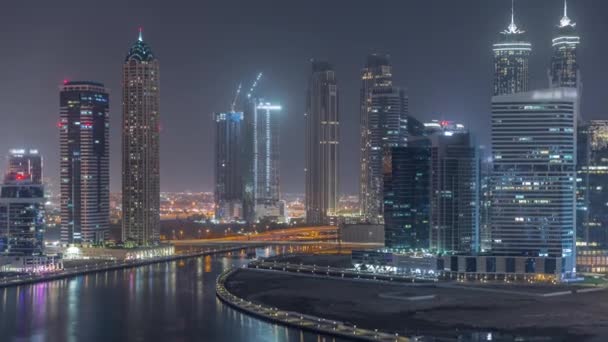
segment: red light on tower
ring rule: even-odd
[[[66,85],[70,82],[69,81],[68,79],[64,79],[63,82],[64,85]]]
[[[17,173],[15,176],[15,180],[20,181],[26,180],[27,179],[26,174],[22,173]]]

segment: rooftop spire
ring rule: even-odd
[[[514,14],[514,0],[512,0],[511,17],[511,22],[508,27],[507,30],[503,31],[503,33],[508,34],[520,34],[525,32],[523,31],[519,30],[516,24],[515,25]]]
[[[139,30],[138,41],[142,42],[143,40],[143,31],[142,27],[139,27]]]
[[[515,27],[516,29],[516,26],[514,20],[514,0],[512,0],[511,22],[510,27]]]
[[[560,21],[560,27],[572,26],[573,27],[577,24],[573,23],[572,23],[571,19],[568,17],[567,12],[567,0],[564,0],[564,15]]]

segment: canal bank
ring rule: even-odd
[[[169,256],[148,259],[117,261],[117,260],[91,265],[76,266],[72,268],[66,269],[56,272],[44,274],[26,275],[21,275],[3,278],[0,278],[0,288],[5,287],[22,285],[55,280],[72,277],[94,273],[142,266],[165,262],[175,261],[185,259],[231,252],[249,248],[248,246],[240,246],[235,246],[219,248],[209,248],[202,250],[186,252]]]
[[[405,342],[411,340],[396,333],[389,333],[376,330],[361,329],[356,326],[347,323],[304,314],[299,312],[280,310],[280,309],[251,302],[235,295],[228,290],[225,286],[226,281],[238,270],[233,268],[223,273],[218,277],[216,285],[216,294],[221,301],[238,310],[259,318],[275,323],[298,329],[306,330],[321,334],[361,341],[384,341]]]
[[[216,297],[215,289],[217,277],[227,269],[240,266],[252,260],[250,253],[233,252],[101,272],[19,286],[0,288],[0,310],[2,317],[0,321],[0,340],[10,342],[33,341],[80,341],[97,342],[118,341],[245,342],[346,342],[347,340],[287,327],[259,319],[232,308]]]

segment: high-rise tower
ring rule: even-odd
[[[331,216],[336,215],[339,187],[338,181],[339,147],[339,131],[338,90],[335,72],[332,66],[326,62],[312,60],[312,71],[309,80],[307,99],[306,124],[306,197],[305,201],[307,222],[311,224],[328,224]]]
[[[159,81],[159,62],[148,45],[143,40],[141,29],[139,37],[129,50],[123,65],[123,114],[122,123],[123,133],[122,145],[123,150],[122,161],[122,196],[123,205],[122,240],[127,241],[132,241],[140,245],[147,245],[157,243],[159,239],[160,222],[159,211],[160,193],[159,132],[160,128]]]
[[[407,146],[408,128],[408,99],[404,89],[395,87],[375,87],[371,93],[371,107],[367,114],[368,124],[366,160],[366,185],[364,218],[373,223],[381,223],[383,215],[383,159],[386,153],[390,153],[390,148],[403,146]]]
[[[494,80],[494,95],[503,95],[528,91],[529,81],[529,59],[533,45],[526,40],[525,31],[520,30],[515,23],[514,14],[514,7],[512,2],[511,22],[506,30],[500,33],[500,42],[493,44],[494,60],[494,69],[495,73]]]
[[[578,97],[576,88],[553,88],[511,95],[495,96],[492,100],[492,143],[493,159],[491,224],[492,228],[492,252],[499,255],[508,255],[553,258],[563,265],[554,265],[566,275],[575,272],[576,206],[575,194],[576,182]]]
[[[244,219],[250,223],[257,222],[264,219],[273,221],[277,221],[279,217],[279,201],[280,197],[279,176],[279,124],[278,115],[283,107],[267,102],[249,93],[244,105],[244,112],[243,143],[241,149],[243,165]]]
[[[560,21],[560,23],[557,27],[555,38],[552,39],[553,52],[549,74],[551,87],[571,87],[578,88],[580,81],[579,69],[577,61],[577,48],[580,42],[580,38],[576,29],[576,23],[572,22],[567,13],[567,1],[564,0],[564,14]]]
[[[369,116],[372,109],[372,93],[373,89],[382,88],[390,88],[392,85],[392,69],[389,55],[372,54],[367,57],[365,66],[362,70],[361,75],[360,104],[360,147],[361,151],[360,160],[360,184],[359,193],[360,209],[361,213],[364,217],[369,219],[370,215],[376,216],[376,210],[371,210],[370,206],[372,201],[369,188],[370,187],[369,162],[371,150],[370,141],[370,137]]]
[[[223,221],[243,220],[243,166],[241,153],[241,149],[243,142],[243,113],[232,111],[227,113],[217,113],[214,115],[216,128],[215,147],[215,219]]]
[[[280,105],[273,104],[262,100],[257,100],[253,120],[254,125],[253,158],[253,170],[255,201],[255,221],[266,219],[275,220],[279,220],[279,202],[280,198],[279,175],[279,124],[278,115],[282,108]]]
[[[61,160],[60,164],[61,186],[61,239],[63,243],[68,244],[85,242],[98,243],[106,239],[109,229],[109,96],[103,84],[94,82],[66,82],[61,86],[60,97],[60,148]]]
[[[8,255],[25,257],[30,256],[41,256],[44,252],[44,235],[45,229],[44,210],[45,204],[43,185],[34,183],[29,179],[16,179],[14,180],[6,180],[0,187],[0,227],[0,255]]]

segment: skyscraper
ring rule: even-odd
[[[408,99],[403,89],[395,87],[383,87],[374,87],[371,92],[371,106],[367,116],[368,122],[366,150],[366,186],[364,215],[366,219],[373,223],[381,223],[383,212],[383,158],[385,154],[390,153],[390,147],[407,146],[408,128]]]
[[[529,58],[531,53],[532,45],[526,40],[525,31],[520,30],[515,23],[514,16],[514,8],[512,3],[511,22],[506,30],[502,32],[499,42],[493,45],[494,59],[494,95],[502,95],[528,91],[529,82],[529,76],[528,72],[529,66]]]
[[[411,144],[428,139],[431,153],[430,188],[431,207],[430,212],[430,248],[435,251],[448,252],[469,253],[478,251],[479,243],[479,156],[469,133],[456,133],[447,132],[434,134],[423,140],[416,141]]]
[[[510,95],[495,96],[492,100],[492,144],[494,167],[492,179],[493,192],[492,219],[492,252],[499,255],[549,256],[558,262],[557,267],[565,275],[575,272],[575,258],[576,220],[575,211],[577,118],[578,98],[577,90],[572,88],[554,88]]]
[[[577,48],[580,42],[580,38],[576,29],[576,23],[572,22],[567,13],[567,0],[564,0],[564,14],[560,21],[556,31],[556,36],[552,39],[553,52],[549,74],[551,87],[579,87],[579,69],[577,61]]]
[[[492,240],[491,235],[492,192],[493,188],[491,183],[493,170],[491,156],[485,156],[489,151],[482,147],[480,150],[480,154],[479,193],[479,252],[487,252],[491,250]]]
[[[123,115],[122,122],[123,134],[122,145],[123,150],[122,161],[122,194],[123,208],[122,237],[123,241],[132,241],[140,245],[156,244],[159,240],[160,226],[160,188],[159,133],[160,129],[159,78],[159,62],[148,45],[143,40],[141,29],[139,37],[129,50],[123,65]]]
[[[36,149],[10,149],[8,157],[8,165],[5,180],[27,179],[34,184],[42,184],[43,176],[43,158]]]
[[[45,229],[44,212],[44,193],[42,185],[34,183],[29,179],[21,179],[17,180],[7,180],[0,188],[0,231],[0,254],[15,256],[39,256],[43,254],[44,248],[43,238]]]
[[[61,160],[60,164],[61,188],[61,239],[64,244],[87,242],[97,243],[105,240],[109,230],[109,96],[103,84],[94,82],[65,82],[60,89],[60,152]]]
[[[255,222],[265,219],[276,221],[280,220],[280,210],[279,205],[280,195],[279,176],[280,178],[279,165],[279,121],[277,115],[282,110],[282,106],[266,102],[260,99],[255,101],[256,103],[253,121],[253,164],[253,171],[255,202]]]
[[[392,69],[389,55],[372,54],[367,57],[365,66],[362,70],[361,75],[360,104],[360,147],[361,151],[360,160],[361,167],[360,174],[360,190],[359,194],[360,210],[363,216],[369,219],[370,216],[377,216],[377,210],[369,208],[371,197],[368,189],[370,181],[369,168],[369,156],[371,149],[369,140],[370,136],[369,115],[372,109],[372,90],[378,88],[390,88],[392,85]]]
[[[312,71],[309,80],[307,99],[306,124],[306,198],[305,202],[307,222],[311,224],[329,224],[329,217],[336,214],[339,188],[338,179],[339,149],[339,119],[338,90],[335,72],[330,64],[326,62],[312,60]]]
[[[577,199],[578,203],[577,210],[577,236],[579,240],[590,245],[608,246],[608,213],[605,208],[608,200],[608,121],[602,120],[593,120],[579,124],[578,132],[577,171]]]
[[[215,113],[215,120],[216,127],[215,148],[215,219],[224,221],[243,220],[243,169],[241,152],[241,148],[243,143],[243,112],[229,112],[227,113]]]
[[[430,236],[430,206],[431,152],[428,146],[410,147],[390,147],[390,153],[385,154],[384,163],[383,197],[384,202],[385,244],[387,248],[396,249],[428,249]]]

